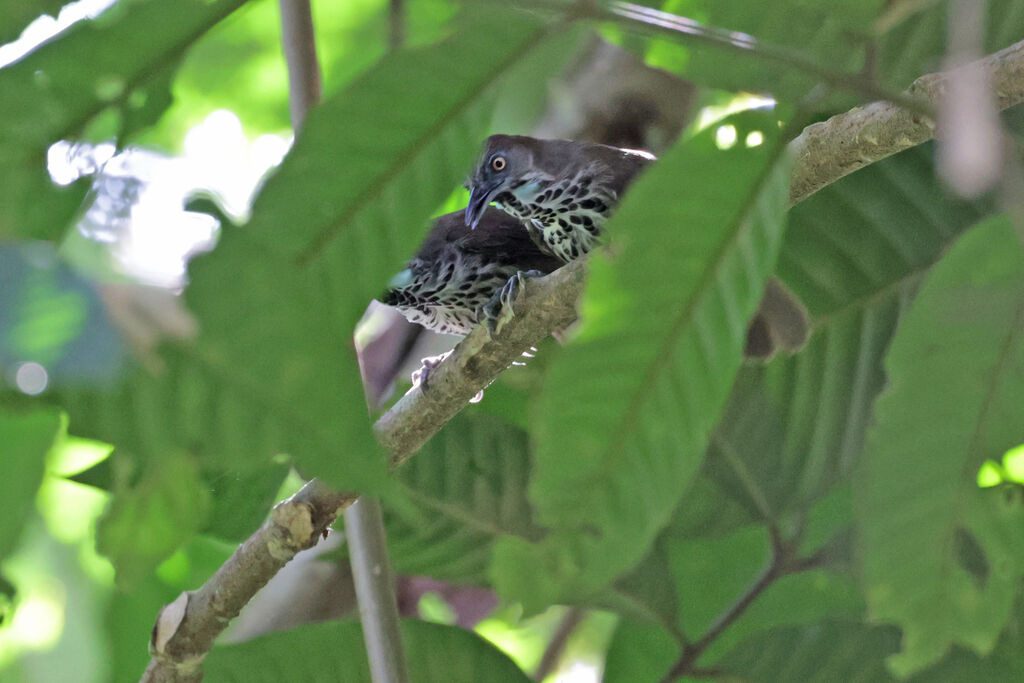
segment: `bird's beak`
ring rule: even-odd
[[[475,184],[471,189],[471,193],[465,214],[465,224],[472,229],[476,228],[495,194],[497,194],[497,186]]]

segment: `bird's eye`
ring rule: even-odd
[[[490,164],[492,169],[497,172],[503,171],[507,167],[507,161],[503,156],[497,155],[492,158]]]

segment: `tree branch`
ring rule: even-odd
[[[257,592],[299,551],[312,547],[344,508],[356,500],[353,495],[334,492],[314,479],[293,496],[275,506],[267,522],[241,545],[205,584],[196,591],[187,591],[160,611],[150,639],[151,662],[140,680],[144,683],[196,682],[202,679],[201,663],[216,638]]]
[[[340,509],[355,500],[351,495],[331,491],[314,481],[275,508],[269,520],[198,590],[185,593],[160,613],[151,642],[153,658],[142,681],[199,681],[201,662],[217,635],[259,589],[299,550],[313,546],[318,535],[333,522]],[[575,304],[582,290],[587,264],[579,260],[541,278],[528,280],[520,297],[514,302],[515,317],[493,338],[484,327],[477,328],[457,346],[451,356],[431,373],[429,390],[412,389],[376,422],[374,432],[389,452],[394,466],[401,465],[463,408],[478,391],[485,387],[525,351],[575,319]],[[789,144],[795,158],[790,200],[793,205],[855,170],[932,138],[935,132],[931,121],[887,103],[872,103],[808,127]],[[979,61],[991,83],[1001,110],[1024,101],[1024,40]],[[770,568],[711,628],[719,634],[777,577],[778,568]],[[941,97],[946,74],[936,73],[919,78],[908,92],[934,103]],[[817,563],[797,561],[793,568],[806,569]],[[708,639],[707,635],[689,648],[697,648]]]
[[[936,133],[936,125],[932,119],[887,102],[873,102],[809,126],[789,144],[794,160],[790,197],[791,206],[798,203],[829,184],[865,166],[932,139]],[[1024,40],[969,65],[988,80],[1001,111],[1024,101]],[[918,78],[906,92],[911,96],[924,99],[935,108],[944,94],[951,71],[933,73]]]

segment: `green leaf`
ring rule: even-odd
[[[211,379],[197,377],[196,399],[206,394],[223,411],[215,421],[186,404],[181,407],[194,415],[199,438],[224,433],[267,419],[264,445],[251,455],[267,457],[274,446],[293,456],[306,476],[316,476],[351,490],[381,492],[388,481],[386,459],[372,434],[349,326],[339,326],[334,317],[330,292],[321,281],[256,243],[247,229],[228,229],[215,252],[196,259],[189,268],[191,283],[185,296],[201,325],[200,338],[186,351],[192,359],[183,369],[196,364]],[[162,402],[173,396],[172,386],[158,392]],[[233,456],[247,455],[232,449]]]
[[[932,272],[893,341],[886,363],[888,389],[878,400],[865,456],[857,470],[856,501],[866,593],[874,620],[899,624],[904,632],[903,651],[889,660],[891,668],[902,676],[936,661],[955,642],[986,655],[1005,623],[1024,570],[1024,507],[1019,496],[1004,497],[996,490],[981,491],[975,482],[979,466],[1024,440],[1024,255],[1008,219],[1000,218],[985,223],[962,238]]]
[[[788,167],[766,147],[718,150],[709,131],[674,149],[639,180],[608,227],[616,257],[594,259],[587,297],[583,307],[584,330],[551,365],[536,412],[536,467],[529,490],[543,523],[555,533],[534,547],[511,543],[502,550],[502,566],[491,573],[504,594],[538,607],[559,597],[585,595],[603,586],[638,562],[667,520],[700,463],[706,441],[739,365],[746,327],[774,264],[784,225]],[[542,575],[545,587],[561,586],[553,595],[532,585]],[[777,128],[773,120],[750,116],[768,131]]]
[[[204,662],[205,680],[214,683],[244,682],[249,683],[276,683],[283,680],[293,680],[311,683],[372,683],[359,623],[349,622],[329,622],[266,635],[241,644],[215,647]],[[456,627],[405,619],[401,624],[401,633],[412,681],[416,683],[433,683],[440,681],[454,683],[503,682],[527,683],[529,679],[506,655],[474,633]]]
[[[886,32],[878,42],[878,75],[886,85],[902,89],[908,87],[914,79],[927,73],[942,70],[947,50],[947,24],[949,13],[947,2],[932,2],[926,4],[924,10],[913,14]],[[984,6],[984,26],[980,28],[983,39],[982,52],[991,53],[1007,47],[1020,39],[1024,31],[1024,12],[1017,0],[989,0]],[[893,16],[904,7],[913,6],[912,3],[890,3],[893,11],[889,14]]]
[[[109,107],[130,106],[135,91],[147,92],[153,82],[165,78],[169,66],[177,63],[186,49],[208,29],[241,5],[244,0],[165,0],[161,2],[133,2],[99,21],[82,21],[14,65],[0,70],[0,92],[18,93],[17,97],[0,98],[0,193],[0,239],[21,236],[55,238],[61,235],[84,193],[84,188],[56,189],[46,176],[46,149],[60,139],[75,138],[92,118]]]
[[[651,42],[646,55],[647,61],[653,65],[677,71],[690,80],[719,89],[772,93],[776,96],[796,100],[821,80],[819,76],[795,68],[785,59],[778,60],[768,56],[775,53],[807,60],[816,67],[855,74],[862,66],[866,44],[874,17],[883,0],[821,0],[814,2],[803,0],[787,0],[765,4],[751,3],[746,0],[675,0],[657,4],[667,11],[680,14],[721,30],[721,37],[737,44],[738,50],[696,39],[678,40],[663,39]],[[753,37],[753,41],[745,40],[743,34]]]
[[[184,455],[166,457],[150,466],[136,486],[117,490],[109,508],[101,519],[97,533],[97,549],[114,563],[118,585],[127,588],[135,586],[161,562],[200,529],[205,521],[211,503],[209,491],[203,486],[195,460]]]
[[[385,480],[385,459],[371,433],[350,333],[369,300],[380,292],[387,277],[409,254],[430,213],[464,175],[485,128],[496,85],[552,33],[548,26],[521,15],[493,12],[438,46],[390,55],[355,84],[312,111],[290,154],[257,198],[250,223],[240,230],[226,230],[217,249],[192,263],[187,298],[203,330],[193,353],[232,386],[239,423],[269,411],[289,425],[283,447],[311,474],[354,490],[380,492]],[[445,88],[436,88],[439,77],[445,79]]]
[[[935,178],[928,146],[908,151],[854,173],[794,207],[780,257],[778,274],[804,302],[811,313],[814,330],[808,346],[791,358],[779,358],[768,365],[747,365],[740,371],[722,419],[713,436],[704,472],[745,507],[751,519],[773,518],[804,507],[849,475],[861,454],[874,400],[884,383],[882,360],[898,321],[922,277],[954,239],[992,207],[951,200]]]
[[[247,230],[274,250],[304,263],[315,261],[335,268],[333,286],[361,291],[372,297],[399,263],[407,259],[430,214],[466,175],[485,131],[498,86],[517,65],[543,46],[553,32],[552,26],[523,14],[493,10],[475,16],[449,39],[436,46],[392,53],[347,89],[330,98],[311,111],[291,152],[257,197]]]
[[[484,584],[493,541],[505,535],[538,538],[541,532],[534,524],[526,493],[530,463],[527,432],[493,417],[460,415],[445,426],[399,473],[407,493],[419,510],[416,516],[389,515],[387,527],[391,558],[398,573],[433,576],[440,579]]]
[[[4,514],[0,516],[0,559],[4,558],[16,545],[20,537],[25,523],[30,513],[45,470],[45,456],[66,426],[60,412],[53,410],[38,409],[24,414],[0,410],[0,441],[3,445],[3,475],[0,479],[0,499],[3,503]]]
[[[828,683],[836,681],[888,681],[892,679],[885,669],[883,657],[896,650],[899,639],[898,630],[887,627],[869,627],[857,622],[841,621],[825,621],[817,624],[778,629],[761,633],[746,640],[731,651],[717,663],[716,667],[739,679],[767,683],[789,681]]]

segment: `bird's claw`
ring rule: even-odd
[[[496,335],[514,317],[513,304],[520,294],[527,278],[543,276],[545,274],[538,270],[531,270],[527,271],[519,271],[509,279],[503,287],[491,297],[489,301],[480,307],[480,319],[485,322],[491,335]]]
[[[418,388],[422,391],[426,391],[428,387],[428,380],[430,372],[440,365],[453,351],[448,351],[439,355],[426,357],[421,360],[421,366],[411,374],[412,385],[412,389]]]

